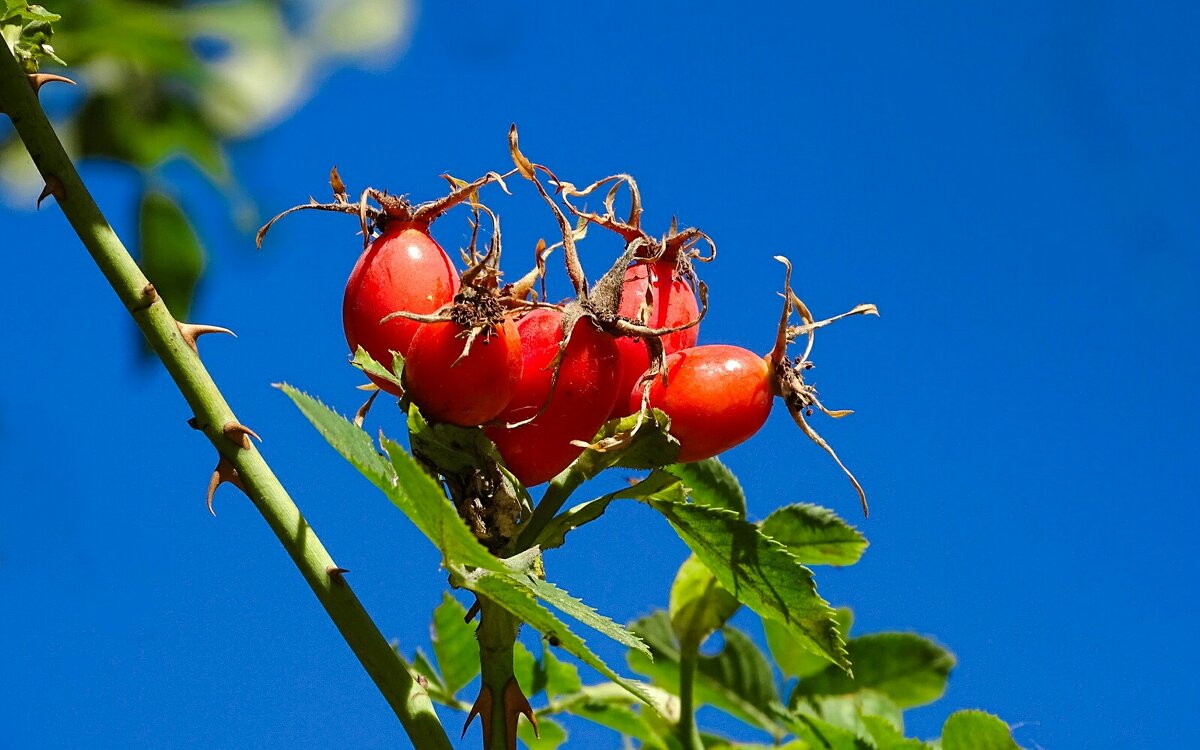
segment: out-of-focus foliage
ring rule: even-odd
[[[80,83],[74,107],[55,124],[69,152],[77,159],[110,158],[135,167],[143,182],[143,230],[147,203],[161,203],[171,191],[161,167],[176,156],[189,160],[225,195],[238,226],[249,230],[258,217],[248,199],[239,189],[228,155],[229,142],[259,133],[283,119],[309,96],[318,73],[339,63],[395,51],[407,33],[411,16],[408,0],[226,0],[222,2],[185,2],[181,0],[57,0],[47,9],[18,0],[4,0],[4,38],[28,70],[34,70],[39,57],[43,65],[65,64],[65,73]],[[197,283],[204,264],[204,249],[158,240],[170,234],[151,229],[141,232],[139,254],[152,278],[177,315],[186,316],[194,289],[172,283],[192,276]],[[13,203],[29,207],[42,184],[21,144],[10,136],[0,147],[0,185]]]

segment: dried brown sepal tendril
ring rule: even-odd
[[[557,381],[558,368],[576,326],[583,318],[588,318],[609,335],[636,337],[644,342],[650,355],[650,366],[645,381],[643,402],[648,403],[649,385],[655,377],[665,376],[665,357],[661,336],[699,325],[707,311],[707,290],[704,283],[694,280],[700,299],[700,312],[696,319],[680,326],[655,328],[619,315],[625,272],[634,260],[658,260],[671,251],[690,272],[691,248],[700,241],[707,241],[715,254],[715,246],[700,230],[685,230],[688,234],[676,233],[657,241],[640,229],[641,201],[635,182],[628,175],[619,175],[599,181],[582,190],[570,189],[572,194],[585,195],[606,184],[613,183],[605,200],[606,214],[589,214],[568,205],[568,210],[579,220],[598,224],[617,232],[627,239],[625,250],[592,287],[583,272],[576,244],[577,231],[538,177],[539,171],[564,195],[571,184],[561,180],[546,166],[532,162],[519,148],[517,127],[512,125],[509,134],[510,153],[519,173],[533,184],[556,218],[561,234],[567,273],[575,290],[576,299],[563,306],[563,334],[558,353],[551,364],[555,369],[551,381],[551,394]],[[629,220],[616,219],[614,208],[616,189],[623,184],[630,187],[633,205]]]
[[[865,492],[853,473],[847,468],[830,445],[806,422],[806,417],[812,415],[814,407],[826,415],[837,419],[851,414],[852,410],[831,410],[824,406],[818,398],[816,388],[804,381],[803,373],[814,366],[809,359],[815,339],[815,331],[843,318],[858,315],[879,315],[877,308],[874,304],[861,304],[846,312],[820,321],[815,320],[808,308],[793,291],[790,283],[792,268],[790,261],[781,255],[774,258],[785,266],[784,302],[775,345],[769,356],[779,395],[783,398],[794,421],[809,438],[831,456],[853,484],[858,493],[865,517],[870,515]],[[803,354],[794,358],[788,358],[787,347],[801,336],[807,337]],[[790,325],[792,312],[798,313],[802,325]]]
[[[263,240],[270,229],[281,218],[297,211],[316,210],[350,214],[359,217],[364,249],[368,246],[374,233],[383,231],[388,224],[394,221],[429,224],[457,205],[466,202],[477,204],[478,190],[494,182],[507,192],[504,179],[514,173],[500,174],[492,171],[469,183],[446,175],[442,175],[451,185],[451,191],[443,197],[414,206],[405,196],[396,196],[371,187],[365,189],[357,201],[351,202],[345,185],[335,166],[330,172],[330,184],[334,197],[333,203],[321,203],[310,197],[310,202],[289,208],[270,219],[256,234],[256,246],[261,249]],[[372,205],[367,201],[373,201],[378,205]]]

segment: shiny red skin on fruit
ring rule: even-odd
[[[571,440],[590,441],[606,421],[618,396],[618,352],[615,340],[585,318],[577,323],[563,357],[552,395],[550,390],[553,371],[549,364],[557,353],[562,337],[562,314],[560,310],[543,308],[529,313],[518,323],[523,359],[522,376],[512,400],[500,418],[510,423],[530,418],[545,404],[545,409],[530,423],[516,428],[492,427],[484,429],[496,445],[506,465],[525,486],[532,486],[547,481],[571,463],[584,449],[571,444]]]
[[[404,367],[404,383],[408,397],[419,407],[424,417],[432,422],[444,422],[466,427],[477,426],[496,418],[510,403],[521,377],[522,367],[521,343],[516,323],[506,318],[501,326],[476,337],[468,354],[460,359],[466,340],[466,329],[453,322],[428,323],[421,326],[411,341]]]
[[[666,413],[671,419],[671,434],[681,442],[679,462],[687,462],[712,457],[745,441],[761,428],[769,415],[774,398],[771,369],[765,358],[743,348],[724,345],[706,345],[677,351],[666,359],[668,383],[665,387],[660,379],[655,379],[650,392],[650,404]],[[628,407],[635,412],[640,406],[642,392],[635,387],[629,394]]]
[[[380,320],[395,311],[429,314],[451,302],[459,287],[458,275],[448,256],[429,235],[427,225],[406,222],[390,224],[383,234],[372,242],[356,263],[347,282],[343,303],[343,322],[346,339],[352,354],[360,345],[378,362],[390,369],[392,362],[392,350],[406,356],[410,344],[421,323],[403,318],[395,318],[381,325]],[[399,396],[399,389],[390,383],[372,377],[377,386]]]
[[[636,321],[648,287],[653,287],[653,303],[646,325],[653,328],[675,327],[695,320],[700,316],[696,296],[690,284],[677,273],[675,261],[662,260],[652,263],[636,263],[626,270],[619,315]],[[632,337],[621,337],[617,342],[620,355],[620,389],[623,394],[635,386],[650,364],[649,353],[643,340]],[[700,326],[693,327],[665,335],[661,338],[666,354],[696,346]],[[609,417],[619,418],[632,413],[621,398]]]

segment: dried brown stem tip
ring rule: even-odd
[[[228,483],[236,487],[245,494],[246,490],[236,469],[226,457],[222,456],[219,461],[211,476],[207,492],[206,503],[210,513],[215,516],[213,505],[214,494],[219,486],[224,483]]]
[[[262,443],[261,437],[256,434],[253,430],[242,424],[236,421],[229,421],[222,428],[222,432],[225,438],[231,442],[245,449],[251,448],[250,440],[250,436]]]
[[[200,336],[211,333],[222,333],[230,335],[236,338],[236,334],[229,329],[217,326],[177,322],[177,325],[184,340],[192,350],[198,353],[197,340]]]

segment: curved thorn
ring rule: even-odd
[[[39,93],[42,86],[51,82],[60,82],[72,85],[76,85],[75,81],[66,77],[59,75],[47,73],[34,73],[26,75],[35,93]]]
[[[43,201],[48,197],[52,195],[60,202],[65,198],[65,189],[61,181],[55,175],[47,175],[45,184],[37,199],[36,205],[39,210]]]
[[[222,432],[225,438],[245,449],[251,448],[250,440],[250,436],[262,443],[261,437],[256,434],[253,430],[242,424],[236,421],[229,421],[222,428]]]
[[[177,326],[183,339],[193,351],[198,353],[197,340],[200,336],[211,333],[222,333],[234,336],[236,339],[236,334],[232,331],[223,327],[199,324],[190,324],[177,321]]]
[[[218,487],[224,483],[229,483],[236,487],[244,493],[246,492],[245,488],[236,469],[230,461],[222,455],[210,478],[206,498],[206,505],[211,515],[216,516],[213,506],[213,498]]]
[[[516,750],[516,741],[517,727],[520,715],[524,715],[531,723],[536,737],[540,738],[536,717],[525,695],[514,677],[510,677],[504,689],[504,711],[506,723],[506,736],[509,750]]]
[[[326,568],[326,572],[333,584],[340,586],[345,586],[344,575],[350,571],[347,569],[331,565]]]
[[[467,730],[476,715],[480,716],[485,744],[490,736],[491,716],[493,701],[490,686],[483,685],[478,696],[472,706],[464,723],[460,739],[465,736]]]

